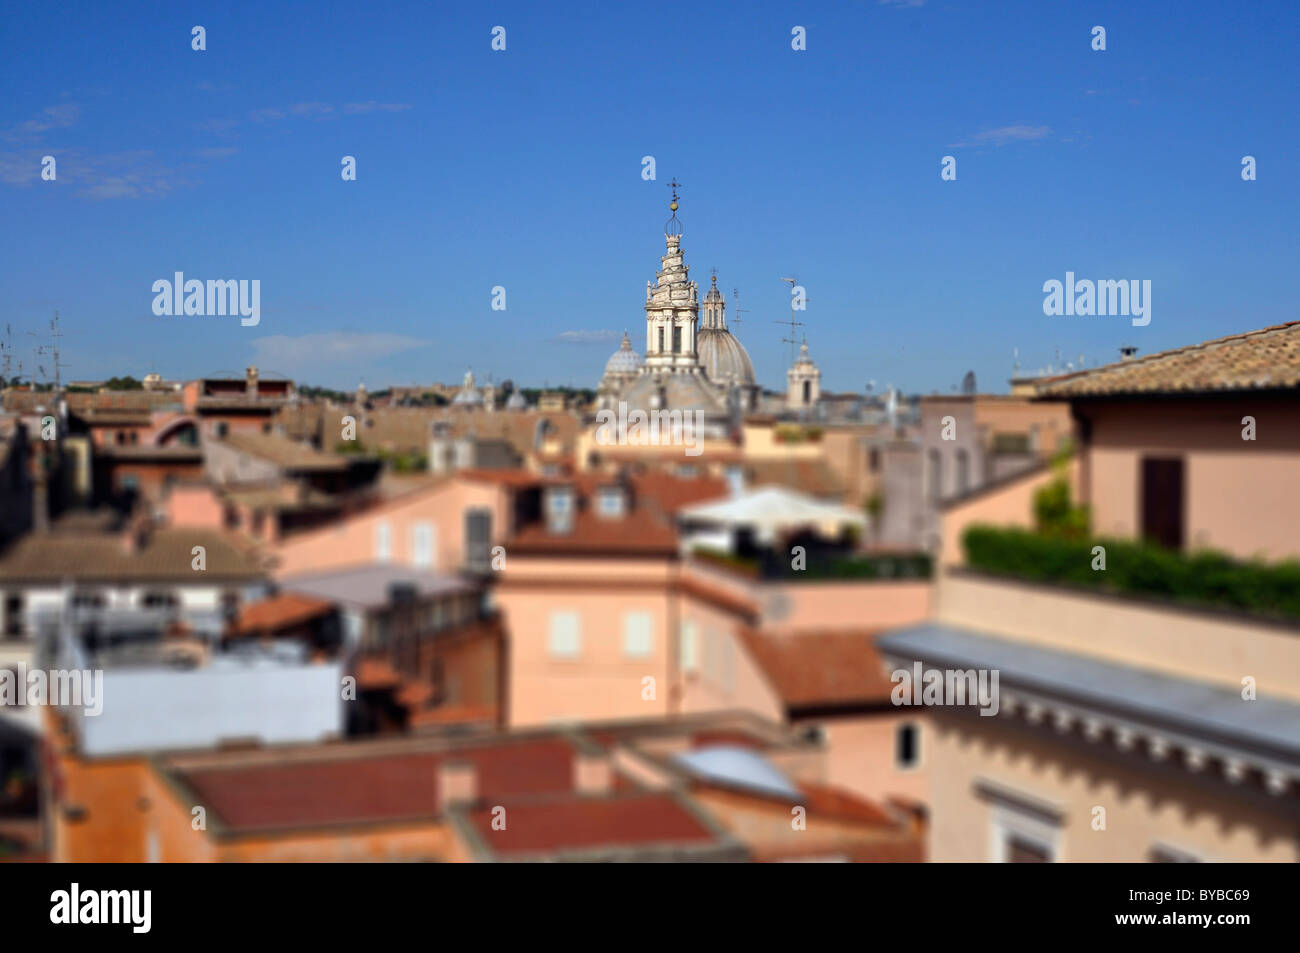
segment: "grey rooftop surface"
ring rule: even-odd
[[[457,575],[437,573],[397,564],[373,563],[327,571],[302,573],[281,580],[280,587],[283,591],[302,593],[360,608],[378,608],[390,603],[390,586],[394,584],[409,584],[415,587],[417,598],[452,595],[473,592],[476,588],[472,583]]]
[[[929,623],[888,633],[877,640],[878,650],[887,657],[920,660],[926,667],[999,670],[999,682],[1088,707],[1112,711],[1138,721],[1226,744],[1242,745],[1293,762],[1300,762],[1300,703],[1264,697],[1251,701],[1243,700],[1239,690],[1019,642],[948,625]]]

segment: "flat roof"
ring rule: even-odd
[[[1245,702],[1239,690],[1020,642],[945,624],[929,623],[881,635],[876,644],[883,655],[916,659],[931,667],[999,670],[999,681],[1062,699],[1118,712],[1139,721],[1164,726],[1227,744],[1237,744],[1300,763],[1300,703],[1262,697]]]
[[[280,579],[279,584],[282,590],[310,595],[353,606],[375,608],[390,604],[389,587],[394,584],[414,585],[418,598],[474,592],[477,586],[458,575],[441,574],[398,564],[368,563],[346,568],[297,574]]]

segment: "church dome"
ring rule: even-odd
[[[756,382],[752,363],[743,345],[727,329],[706,327],[699,330],[696,344],[698,359],[710,381],[716,384],[735,384],[753,386]]]
[[[630,339],[625,331],[620,348],[609,358],[605,367],[605,375],[634,375],[638,373],[643,363],[641,356],[632,349]]]

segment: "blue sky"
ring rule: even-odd
[[[1015,347],[1029,370],[1057,360],[1111,361],[1125,342],[1147,352],[1300,318],[1294,281],[1300,148],[1296,119],[1300,6],[1293,3],[925,2],[564,4],[283,4],[241,3],[11,5],[0,30],[0,325],[10,324],[24,364],[55,308],[62,313],[64,380],[156,371],[177,379],[258,365],[308,383],[345,387],[455,380],[471,365],[479,378],[593,386],[625,327],[642,347],[644,286],[658,265],[670,178],[682,181],[683,251],[703,287],[713,266],[727,295],[740,288],[744,341],[763,385],[782,388],[790,350],[781,342],[792,274],[807,288],[806,334],[827,388],[843,392],[892,383],[912,392],[948,391],[972,368],[984,390],[1004,391]],[[180,270],[188,277],[260,279],[262,323],[242,328],[237,318],[153,316],[151,283]],[[1139,329],[1123,317],[1044,317],[1042,283],[1069,271],[1081,277],[1151,280],[1152,323]],[[357,157],[357,181],[340,179],[341,156]],[[957,181],[940,181],[942,156],[957,158]],[[1241,180],[1242,156],[1257,157],[1258,181]],[[58,160],[56,181],[40,180],[41,156]],[[190,50],[193,25],[206,27],[207,51]],[[1107,51],[1091,50],[1092,26],[1107,28]],[[493,26],[506,27],[506,52],[490,50]],[[656,157],[657,181],[641,179],[643,155]],[[807,50],[791,50],[793,26],[807,28]],[[490,309],[494,285],[506,287],[507,310]]]

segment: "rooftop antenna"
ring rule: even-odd
[[[55,377],[55,392],[61,392],[61,368],[67,365],[60,360],[59,338],[63,336],[59,328],[59,312],[56,310],[50,324],[50,330],[51,344],[49,348],[52,357]]]
[[[794,347],[800,343],[796,338],[796,327],[805,326],[803,322],[795,321],[795,313],[794,300],[792,295],[791,304],[791,313],[789,321],[774,321],[773,323],[788,325],[791,329],[789,338],[782,337],[782,342],[791,344],[790,366],[793,366],[795,359]],[[783,277],[779,280],[789,283],[793,289],[798,283],[797,277]]]
[[[742,322],[740,314],[745,313],[749,313],[749,309],[742,309],[739,305],[739,290],[733,287],[733,316],[732,320],[738,329]]]
[[[0,387],[8,387],[11,374],[13,359],[12,336],[12,330],[10,325],[6,324],[4,341],[0,341]]]

